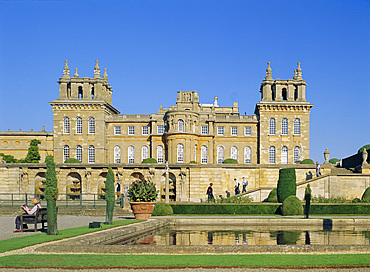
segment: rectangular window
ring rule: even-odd
[[[201,129],[201,134],[206,135],[204,134],[208,134],[208,126],[202,126]]]
[[[142,126],[142,135],[148,135],[149,133],[149,127],[147,126]]]
[[[157,134],[163,134],[164,132],[164,126],[162,125],[158,125],[157,128]]]
[[[217,135],[224,135],[224,127],[223,126],[219,126],[218,128],[217,126]]]
[[[250,126],[246,127],[245,128],[245,136],[251,136],[251,131],[252,131]]]
[[[231,129],[231,135],[233,136],[237,136],[238,134],[238,127],[234,126],[232,126]]]
[[[114,135],[121,135],[121,126],[114,126]]]
[[[128,129],[128,135],[134,135],[135,133],[135,127],[133,126],[129,126]]]

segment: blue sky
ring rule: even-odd
[[[231,106],[234,101],[239,103],[240,113],[253,115],[256,103],[260,101],[259,86],[265,75],[266,63],[270,61],[274,78],[288,79],[292,78],[299,60],[307,86],[307,100],[313,104],[311,116],[310,158],[323,162],[323,152],[327,147],[332,157],[343,158],[353,154],[362,146],[370,143],[369,110],[370,86],[370,1],[254,1],[162,0],[134,1],[0,1],[0,131],[13,130],[41,130],[44,124],[47,131],[52,131],[52,110],[48,102],[58,98],[58,80],[62,75],[64,60],[68,59],[72,75],[76,66],[80,77],[92,77],[96,58],[101,69],[107,68],[110,84],[113,88],[113,105],[124,114],[150,114],[158,111],[160,104],[167,108],[175,103],[178,90],[198,90],[201,103],[212,103],[214,96],[218,96],[220,106]]]

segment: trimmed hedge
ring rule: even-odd
[[[311,159],[305,159],[299,164],[315,164],[313,160]]]
[[[156,203],[154,208],[153,211],[152,215],[155,216],[162,216],[173,215],[173,211],[172,207],[169,204],[165,203]]]
[[[147,158],[143,160],[142,159],[142,163],[157,163],[157,160],[154,158]]]
[[[267,200],[267,202],[273,203],[277,203],[278,202],[277,195],[277,188],[274,188],[269,194]]]
[[[296,196],[296,187],[297,189],[296,182],[296,178],[295,169],[293,168],[287,168],[283,169],[279,169],[279,179],[277,185],[277,198],[279,203],[283,203],[287,197],[291,196]]]
[[[295,196],[292,195],[287,198],[284,201],[282,205],[282,214],[283,216],[298,215],[303,215],[303,206],[300,200]]]
[[[370,187],[368,187],[364,192],[361,199],[363,201],[370,201]]]
[[[173,214],[205,215],[217,214],[240,215],[275,215],[281,204],[257,203],[253,203],[249,204],[170,204],[173,210]],[[325,215],[330,214],[357,215],[370,215],[370,204],[319,204],[311,203],[310,215]]]
[[[224,160],[223,163],[224,164],[238,164],[238,161],[237,160],[230,158],[228,158]]]
[[[197,214],[201,215],[206,214],[208,215],[213,214],[228,214],[232,215],[236,214],[241,215],[243,214],[248,215],[248,214],[255,215],[268,215],[275,214],[280,205],[281,204],[184,204],[178,205],[174,204],[170,204],[173,210],[173,214]]]
[[[73,158],[69,158],[67,159],[66,159],[64,163],[80,163],[82,162],[77,159]]]

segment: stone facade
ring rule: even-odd
[[[108,165],[112,165],[117,180],[121,180],[126,187],[137,177],[155,182],[160,192],[160,199],[165,200],[165,161],[169,162],[170,200],[183,201],[198,201],[206,197],[205,192],[209,183],[213,181],[215,195],[226,195],[226,191],[234,192],[234,178],[240,180],[243,176],[249,181],[248,192],[255,201],[262,201],[277,184],[279,168],[292,167],[296,168],[298,182],[305,182],[314,169],[294,163],[309,157],[309,118],[312,105],[306,99],[305,83],[299,63],[292,80],[273,79],[269,62],[264,81],[261,85],[261,101],[257,103],[254,115],[240,115],[237,101],[231,107],[221,107],[216,96],[213,104],[200,104],[198,91],[178,91],[175,105],[165,108],[160,106],[158,112],[148,115],[122,115],[112,104],[113,89],[108,82],[108,76],[105,69],[102,77],[97,60],[92,78],[84,77],[80,78],[76,69],[72,78],[66,61],[63,71],[63,75],[59,80],[59,97],[51,102],[54,123],[53,132],[40,131],[20,132],[0,131],[0,153],[10,154],[19,159],[26,156],[29,142],[35,138],[41,141],[39,147],[42,163],[48,154],[53,155],[57,165],[58,185],[63,197],[73,198],[73,194],[104,194],[104,184]],[[44,188],[45,172],[45,164],[0,164],[0,192],[15,193],[42,193]],[[318,185],[312,189],[326,195],[333,195],[334,189],[328,185]],[[152,165],[140,163],[146,158],[155,158],[158,163]],[[222,164],[223,159],[234,158],[239,163],[231,165]],[[67,158],[77,158],[82,164],[64,164]],[[358,189],[368,182],[365,177]],[[328,184],[335,184],[332,178]]]

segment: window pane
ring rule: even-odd
[[[274,118],[271,118],[269,122],[269,134],[271,135],[275,135],[276,131],[276,123]]]
[[[149,127],[147,126],[143,126],[142,129],[142,135],[148,135],[149,133]]]
[[[121,148],[119,146],[115,146],[114,151],[114,163],[121,163]]]
[[[235,160],[238,160],[238,151],[237,146],[236,148],[235,146],[231,148],[231,158]]]
[[[294,121],[294,135],[300,135],[300,119],[298,118],[297,117]]]
[[[208,153],[207,146],[202,146],[201,149],[201,163],[203,164],[207,164],[208,162]]]
[[[134,148],[133,146],[129,146],[128,149],[128,163],[133,163],[135,162],[134,157],[135,159],[134,152]]]
[[[148,157],[148,147],[147,146],[143,146],[142,149],[142,160],[149,158]]]
[[[162,163],[164,162],[163,157],[163,146],[158,146],[157,149],[157,161],[158,163]]]
[[[89,146],[88,151],[88,163],[95,163],[95,151],[94,146]]]
[[[183,120],[179,120],[178,123],[178,130],[179,132],[183,132],[184,130],[184,124]]]
[[[251,136],[251,127],[249,126],[247,127],[245,127],[245,136]]]
[[[128,130],[128,134],[130,135],[134,135],[135,133],[135,127],[133,126],[129,126]]]
[[[282,120],[282,135],[288,135],[288,119],[284,118]]]
[[[287,164],[288,162],[288,148],[285,146],[282,147],[281,159],[281,163],[283,164]]]
[[[63,122],[63,133],[65,134],[69,134],[70,132],[70,128],[69,117],[64,117]]]
[[[202,135],[207,134],[208,134],[208,126],[202,126],[201,129],[201,134],[204,134]]]
[[[82,147],[79,145],[77,145],[76,148],[76,159],[80,161],[81,163],[82,161]]]
[[[121,126],[115,126],[114,129],[114,134],[116,135],[120,135],[121,133]]]
[[[81,117],[77,117],[76,120],[76,134],[82,134],[82,119]]]
[[[183,144],[178,144],[177,147],[177,162],[179,163],[183,163],[184,161],[184,148]]]
[[[217,149],[217,163],[219,164],[223,163],[224,159],[224,148],[223,146],[219,146]]]
[[[159,134],[163,134],[164,132],[164,126],[163,125],[159,125],[158,127],[157,125],[157,133]]]
[[[244,163],[249,164],[251,163],[251,147],[247,146],[246,148],[245,146],[244,157]]]
[[[224,127],[222,126],[218,127],[217,128],[217,134],[220,135],[224,135]]]
[[[65,162],[68,158],[69,160],[70,154],[70,150],[68,145],[65,145],[63,148],[63,162]]]
[[[232,127],[231,128],[231,135],[236,136],[238,135],[238,127],[234,126]]]
[[[95,132],[95,121],[94,117],[90,117],[89,120],[88,133],[90,134],[94,134]]]
[[[271,164],[275,164],[275,152],[276,154],[275,150],[275,147],[273,146],[272,145],[269,149],[269,163]]]

